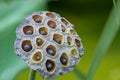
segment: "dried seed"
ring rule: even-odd
[[[61,63],[64,65],[68,64],[67,63],[67,59],[66,58],[62,56],[60,59]]]
[[[23,50],[27,52],[28,52],[32,49],[32,45],[28,44],[26,44],[23,46]]]

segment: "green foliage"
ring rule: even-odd
[[[115,6],[113,9],[111,13],[105,26],[102,33],[97,46],[94,53],[94,57],[91,65],[87,79],[88,80],[92,80],[93,77],[101,61],[105,55],[107,51],[111,45],[120,28],[119,19],[120,21],[120,16],[117,15],[120,14],[120,9],[119,11],[120,7],[120,2],[119,0],[116,8],[118,8],[116,9],[115,8]],[[117,10],[117,14],[116,11]]]
[[[36,72],[35,70],[31,70],[29,80],[35,80]]]
[[[22,21],[26,14],[31,13],[33,11],[40,9],[44,9],[46,4],[46,0],[28,0],[30,1],[26,0],[14,0],[8,3],[2,2],[0,4],[0,80],[14,80],[16,77],[16,75],[21,74],[19,72],[24,69],[27,68],[26,64],[20,59],[15,55],[14,50],[15,31],[16,25],[17,27],[19,22],[20,23]]]

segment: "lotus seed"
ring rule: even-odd
[[[51,71],[52,70],[54,65],[53,64],[52,62],[48,61],[46,63],[46,67],[48,71]]]
[[[53,40],[59,44],[61,44],[61,42],[60,38],[56,38]]]
[[[37,62],[38,61],[40,60],[40,56],[38,54],[36,57]]]
[[[47,53],[53,56],[55,55],[55,51],[53,49],[49,48],[47,49]]]
[[[64,65],[68,64],[67,63],[67,59],[66,58],[62,56],[60,59],[61,63]]]
[[[32,49],[32,45],[28,44],[26,44],[23,46],[23,50],[27,52],[28,52]]]
[[[28,30],[24,33],[28,35],[34,34],[33,33],[33,31],[32,30]]]
[[[41,21],[38,17],[37,19],[36,17],[35,22],[40,23],[41,23]]]
[[[54,29],[55,27],[53,24],[49,24],[49,28],[50,27]]]
[[[38,41],[36,41],[38,46],[41,46],[42,45],[42,41],[39,37],[37,40]]]
[[[40,31],[40,34],[45,35],[46,35],[48,34],[44,31]]]

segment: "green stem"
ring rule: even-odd
[[[73,72],[76,76],[78,79],[79,80],[79,79],[84,80],[86,79],[86,77],[77,67],[75,68],[74,68]]]
[[[115,6],[113,9],[110,15],[110,17],[109,17],[104,29],[100,38],[100,40],[98,44],[94,53],[95,56],[94,57],[88,74],[87,80],[92,80],[94,76],[94,74],[95,74],[98,67],[101,62],[107,51],[111,45],[114,39],[120,28],[119,19],[120,21],[120,16],[118,14],[120,14],[120,0],[117,0],[117,4],[115,4],[117,8],[117,9],[116,11]],[[117,10],[117,13],[116,12]]]
[[[29,80],[35,80],[36,70],[32,70],[31,68],[30,73]]]

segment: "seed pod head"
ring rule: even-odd
[[[74,69],[75,65],[79,62],[83,54],[84,50],[81,40],[74,28],[74,27],[69,21],[62,17],[58,14],[53,12],[45,11],[41,11],[39,12],[35,12],[31,14],[26,17],[24,22],[17,27],[16,31],[16,35],[17,37],[14,45],[16,54],[27,63],[30,68],[34,70],[38,70],[42,77],[45,78],[54,78],[60,75],[60,74],[64,74]]]

